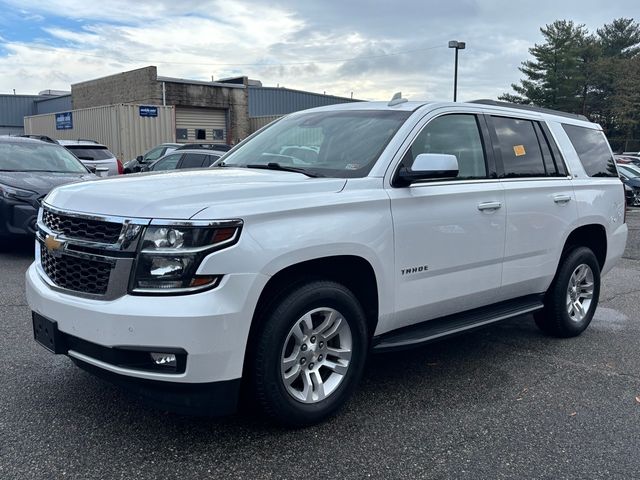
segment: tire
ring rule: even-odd
[[[578,336],[589,326],[597,307],[600,290],[600,268],[594,253],[587,247],[577,247],[565,255],[562,259],[554,280],[545,296],[545,305],[543,310],[535,313],[534,318],[537,325],[545,334],[556,337],[565,338]],[[582,308],[576,308],[577,303]]]
[[[329,281],[311,281],[295,287],[290,293],[285,295],[259,320],[261,327],[257,332],[256,347],[253,361],[251,378],[258,403],[265,414],[278,423],[291,427],[303,427],[318,423],[333,415],[348,401],[361,378],[369,347],[369,335],[364,311],[354,294],[341,284]]]

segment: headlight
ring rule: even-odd
[[[2,184],[0,184],[0,196],[4,198],[11,198],[13,199],[24,200],[38,194],[35,192],[21,189]]]
[[[132,293],[160,294],[165,293],[191,293],[216,286],[220,279],[220,275],[196,275],[196,271],[204,257],[214,251],[229,247],[238,241],[242,224],[241,220],[210,223],[204,226],[196,222],[192,224],[186,222],[173,225],[152,225],[146,228],[132,281],[131,289]]]

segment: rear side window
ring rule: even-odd
[[[615,166],[615,162],[610,150],[608,142],[603,132],[598,130],[566,124],[562,124],[563,127],[577,153],[580,160],[588,176],[593,177],[616,177],[618,174]]]
[[[504,176],[508,178],[515,177],[538,177],[547,175],[542,151],[533,122],[529,120],[501,117],[492,117],[493,122],[504,169]]]

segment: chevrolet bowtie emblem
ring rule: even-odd
[[[54,252],[58,251],[62,249],[65,243],[61,241],[56,238],[56,237],[51,235],[47,235],[45,238],[45,245],[49,251]]]

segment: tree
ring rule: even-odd
[[[600,123],[613,136],[623,133],[630,134],[633,129],[633,123],[629,117],[631,111],[626,107],[634,102],[631,98],[638,95],[639,79],[629,74],[640,53],[640,25],[631,19],[619,18],[597,30],[598,41],[601,47],[602,54],[594,66],[593,76],[594,80],[593,96],[591,106],[593,114],[592,119]]]
[[[584,25],[575,25],[572,21],[558,20],[540,29],[545,42],[528,49],[533,59],[524,61],[519,69],[525,75],[519,84],[511,85],[515,93],[504,93],[499,99],[519,103],[530,103],[545,107],[586,115],[591,120],[601,124],[607,133],[613,146],[623,148],[626,138],[640,139],[640,24],[629,18],[618,18],[596,30],[595,35],[588,32]]]
[[[525,61],[519,69],[527,77],[518,84],[513,84],[512,88],[519,95],[505,94],[499,97],[501,100],[514,101],[518,103],[532,103],[543,107],[558,108],[567,111],[577,112],[582,111],[587,91],[587,70],[584,65],[591,63],[598,55],[597,43],[594,37],[589,35],[584,25],[575,25],[572,21],[558,20],[540,29],[545,41],[542,45],[537,44],[528,50],[535,59]]]

